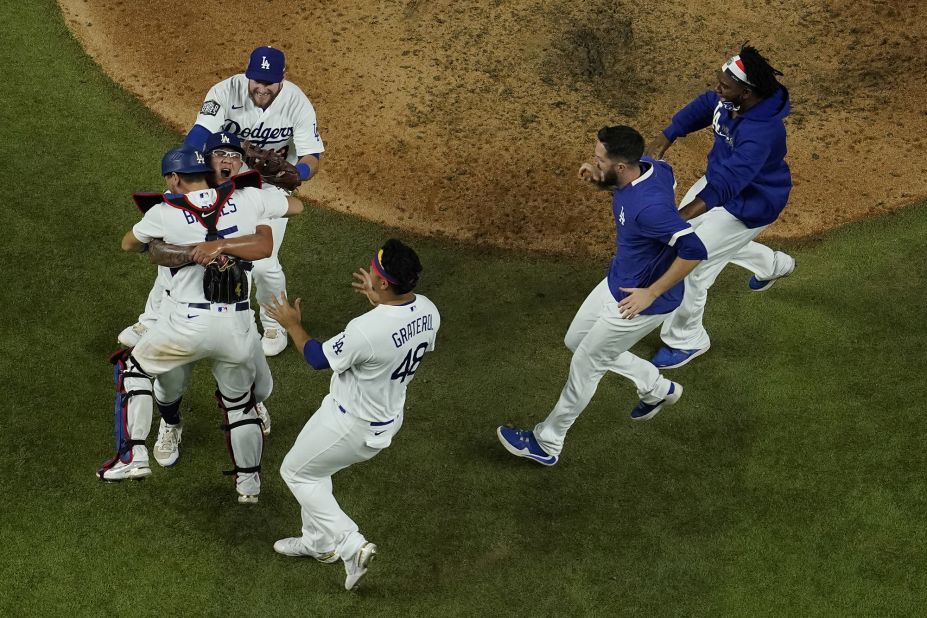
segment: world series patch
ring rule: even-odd
[[[199,114],[215,116],[218,112],[221,106],[217,101],[213,100],[208,100],[203,103]]]

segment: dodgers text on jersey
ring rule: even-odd
[[[222,130],[236,135],[243,140],[247,139],[261,146],[271,143],[285,142],[294,136],[294,130],[293,126],[285,127],[265,127],[263,121],[253,128],[242,128],[239,123],[231,119],[227,119]]]

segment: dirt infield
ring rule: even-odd
[[[805,237],[858,218],[879,214],[927,197],[927,64],[916,50],[927,48],[927,4],[918,0],[747,0],[732,6],[705,0],[642,3],[610,0],[430,0],[306,2],[299,0],[267,0],[230,9],[220,1],[135,3],[124,0],[59,0],[66,24],[104,71],[179,130],[188,130],[207,90],[215,82],[243,70],[252,47],[268,43],[287,52],[289,79],[303,87],[315,105],[326,149],[322,172],[303,192],[326,206],[410,230],[499,246],[598,255],[610,251],[613,234],[607,199],[573,179],[576,167],[589,156],[597,127],[618,122],[636,126],[647,136],[657,134],[677,108],[709,85],[718,66],[747,39],[784,72],[794,107],[789,126],[790,163],[795,183],[790,205],[765,238]],[[675,144],[666,157],[676,168],[680,194],[701,174],[711,136],[704,132]]]

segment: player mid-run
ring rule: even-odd
[[[635,384],[640,400],[630,413],[633,420],[649,420],[665,406],[677,403],[682,393],[682,386],[665,378],[653,364],[631,353],[630,348],[662,323],[683,299],[683,279],[706,255],[705,247],[690,225],[681,219],[675,206],[673,171],[665,162],[643,157],[644,140],[635,129],[625,126],[611,126],[598,131],[593,163],[584,163],[579,170],[579,178],[612,192],[612,206],[616,229],[616,252],[605,279],[591,292],[581,306],[567,332],[564,343],[574,352],[567,381],[556,404],[545,420],[528,431],[501,425],[497,430],[498,439],[510,453],[550,466],[558,461],[568,430],[589,403],[605,371],[612,371],[628,378]]]

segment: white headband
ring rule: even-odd
[[[729,75],[737,81],[749,86],[754,87],[755,85],[748,80],[745,68],[743,61],[739,55],[733,55],[722,67],[722,71]]]

